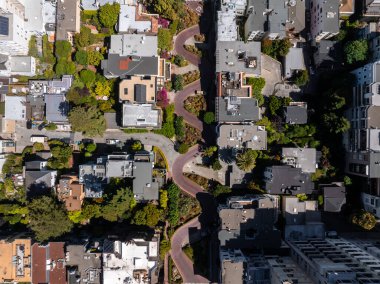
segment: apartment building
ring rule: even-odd
[[[363,3],[362,8],[362,15],[365,20],[378,20],[380,16],[380,1],[378,0],[363,0],[362,3]]]
[[[310,0],[311,22],[311,35],[313,40],[317,42],[323,39],[329,39],[338,34],[339,32],[339,16],[340,0],[328,0],[330,1],[322,0]]]

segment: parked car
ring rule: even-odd
[[[111,145],[115,145],[119,143],[121,141],[117,139],[106,139],[106,144]]]

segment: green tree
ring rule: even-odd
[[[375,216],[371,213],[363,210],[359,212],[352,217],[352,223],[361,227],[366,230],[371,230],[375,227],[377,222]]]
[[[88,143],[90,144],[86,145],[86,151],[92,153],[96,150],[97,146],[97,144],[95,143]]]
[[[29,48],[28,55],[37,58],[39,57],[38,52],[36,37],[37,36],[33,35],[30,37],[29,44]]]
[[[93,34],[92,34],[90,29],[84,26],[82,26],[80,30],[80,33],[75,34],[74,39],[75,45],[77,48],[81,48],[86,47],[92,44],[93,44],[95,39]]]
[[[240,169],[247,172],[252,170],[255,166],[256,162],[256,158],[258,157],[258,152],[250,149],[247,150],[238,154],[236,158],[236,163],[239,168]]]
[[[136,211],[135,215],[133,219],[133,223],[137,225],[142,225],[152,227],[156,226],[160,219],[161,213],[161,211],[154,205],[150,203],[149,203],[140,210]]]
[[[269,102],[268,107],[269,111],[272,116],[276,115],[278,110],[280,109],[282,105],[282,99],[274,95],[270,95],[272,96],[269,96]]]
[[[116,24],[117,23],[120,12],[120,4],[116,3],[112,4],[112,5],[108,3],[100,7],[98,15],[100,23],[104,26],[103,27],[109,28],[113,28]]]
[[[101,209],[101,216],[106,220],[113,222],[117,221],[120,218],[131,208],[132,200],[134,200],[132,191],[128,188],[122,188],[117,190],[115,194],[106,196],[106,203]]]
[[[176,184],[172,183],[167,188],[169,202],[168,203],[168,219],[169,223],[173,226],[177,225],[179,221],[179,204],[180,190]]]
[[[49,145],[52,155],[52,156],[48,161],[48,167],[52,169],[63,169],[68,168],[70,167],[69,162],[72,156],[72,150],[71,146],[58,140],[51,140],[50,142],[49,140]]]
[[[184,137],[185,133],[185,127],[184,120],[182,116],[176,116],[174,124],[175,128],[175,134],[177,137],[177,139],[182,139]]]
[[[90,70],[85,70],[87,69],[80,71],[80,78],[83,83],[88,87],[89,87],[94,83],[96,76],[94,72]]]
[[[53,131],[57,129],[57,125],[54,123],[50,123],[46,125],[45,128],[45,129],[49,131]]]
[[[206,157],[211,157],[215,154],[218,149],[218,147],[216,146],[212,146],[205,148],[205,150],[203,151],[203,155]]]
[[[228,194],[232,192],[231,188],[230,187],[219,184],[210,192],[216,197],[217,197],[223,194]]]
[[[142,150],[142,145],[140,141],[136,141],[132,144],[131,149],[132,147],[132,151],[136,152]]]
[[[181,143],[178,148],[178,152],[181,154],[183,154],[187,153],[189,149],[189,145],[185,143]]]
[[[106,124],[104,116],[100,113],[96,107],[85,107],[77,106],[70,111],[69,116],[69,121],[72,127],[73,131],[81,132],[85,135],[91,137],[98,136],[96,135],[102,136],[106,128]]]
[[[328,109],[333,110],[338,110],[344,107],[346,103],[346,101],[344,97],[340,96],[336,93],[334,93],[329,96],[329,102]]]
[[[324,124],[327,130],[331,133],[339,134],[348,131],[350,127],[350,123],[349,122],[345,117],[336,115],[335,113],[327,113],[322,115],[322,121]]]
[[[173,88],[176,92],[179,91],[183,90],[184,80],[183,76],[180,73],[179,75],[175,75],[173,81],[173,86],[172,86]]]
[[[348,64],[352,64],[366,60],[368,55],[368,42],[365,40],[355,40],[347,43],[344,48],[345,58],[346,56],[346,61]]]
[[[206,112],[203,117],[203,121],[207,124],[209,125],[215,122],[215,116],[213,112]]]
[[[72,222],[70,221],[62,204],[57,202],[56,200],[49,196],[45,196],[36,198],[31,201],[28,206],[29,216],[29,223],[28,225],[31,230],[34,231],[37,241],[46,241],[52,238],[58,237],[66,233],[70,232],[73,226]]]
[[[33,145],[34,151],[38,152],[39,151],[43,151],[44,149],[44,145],[43,143],[35,142]]]
[[[88,53],[86,51],[82,50],[78,50],[75,54],[75,60],[78,64],[83,65],[87,65],[88,61]]]
[[[158,47],[160,50],[164,50],[168,51],[172,50],[173,46],[173,36],[169,29],[165,29],[161,28],[158,31],[157,37],[158,43]]]
[[[262,43],[262,52],[278,60],[282,57],[286,56],[289,51],[289,50],[292,45],[289,39],[274,40],[265,39]]]
[[[153,9],[155,13],[159,14],[163,17],[172,20],[176,20],[177,18],[176,8],[178,8],[178,3],[175,2],[180,2],[182,1],[170,0],[147,0],[147,4]]]
[[[28,224],[29,220],[29,216],[28,215],[29,211],[27,207],[26,206],[14,203],[10,204],[6,203],[2,203],[1,205],[0,203],[0,215],[3,220],[11,224],[11,225],[19,223],[24,224]]]
[[[168,200],[168,192],[166,190],[162,189],[160,191],[159,202],[160,206],[162,209],[166,209],[167,208]]]
[[[265,79],[261,77],[247,77],[246,80],[246,84],[250,85],[252,88],[252,96],[258,101],[258,105],[260,106],[264,104],[264,97],[262,94],[262,89],[264,88],[265,84]]]
[[[222,166],[218,158],[217,158],[213,161],[212,165],[212,169],[215,171],[218,171],[222,169]]]
[[[66,61],[66,59],[59,59],[58,63],[55,65],[55,69],[56,75],[60,76],[65,75],[71,75],[75,73],[76,69],[76,67],[74,63],[70,61]]]
[[[104,58],[104,57],[100,52],[96,51],[89,51],[87,55],[87,63],[90,65],[98,66]]]
[[[348,186],[352,185],[352,181],[350,177],[348,176],[344,176],[344,180],[343,178],[344,182],[345,187],[346,186]]]
[[[71,55],[72,47],[70,43],[70,42],[62,40],[60,41],[56,41],[55,44],[55,53],[56,57],[61,58],[66,60]]]
[[[300,87],[306,85],[308,83],[309,79],[309,75],[307,70],[300,70],[295,74],[294,81],[296,85]]]

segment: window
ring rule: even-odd
[[[128,88],[124,88],[124,94],[127,95],[128,93]]]

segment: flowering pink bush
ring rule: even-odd
[[[157,99],[157,105],[163,108],[166,108],[168,106],[169,102],[167,91],[165,88],[163,88],[158,92]]]

